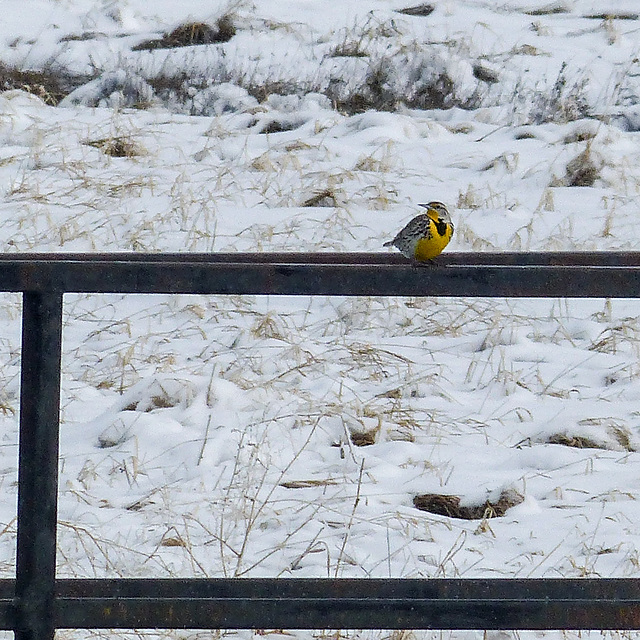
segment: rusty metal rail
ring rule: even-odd
[[[445,254],[433,265],[414,267],[398,254],[339,254],[333,253],[293,254],[63,254],[3,255],[0,260],[0,291],[46,292],[247,294],[332,295],[527,297],[635,297],[640,285],[640,254],[635,253],[553,253],[525,254],[503,253]]]
[[[483,580],[327,579],[55,580],[60,372],[63,293],[147,293],[430,296],[527,297],[640,297],[640,252],[585,253],[462,253],[441,255],[434,266],[413,266],[398,254],[286,254],[0,254],[0,292],[23,292],[17,555],[16,580],[0,580],[0,629],[14,630],[18,640],[52,639],[56,628],[273,628],[604,629],[640,629],[640,582],[635,579],[509,579]]]
[[[275,628],[317,629],[321,628],[406,629],[638,629],[640,601],[636,580],[582,579],[458,579],[263,579],[63,579],[56,582],[54,614],[51,621],[56,628],[190,628],[194,629]],[[12,598],[13,580],[0,581],[0,629],[12,629],[17,622]]]

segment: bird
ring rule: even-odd
[[[415,217],[391,240],[383,244],[385,247],[394,246],[406,257],[415,262],[429,262],[443,251],[449,242],[454,232],[454,227],[448,209],[442,202],[434,201],[417,205],[424,208],[428,211]]]

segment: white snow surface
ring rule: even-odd
[[[335,297],[69,295],[65,297],[58,556],[59,577],[640,577],[640,301]],[[640,173],[640,9],[635,1],[435,0],[427,17],[397,13],[413,3],[391,0],[299,1],[180,2],[131,0],[4,0],[0,32],[0,63],[5,67],[87,77],[59,106],[46,105],[46,94],[13,88],[0,94],[0,241],[3,252],[54,251],[378,251],[416,212],[416,203],[439,199],[451,207],[456,230],[448,251],[637,250]],[[4,578],[14,572],[21,298],[3,293],[0,311],[0,480],[0,560]],[[134,46],[192,20],[211,23],[229,14],[237,32],[227,43],[133,51]],[[462,505],[481,505],[506,491],[524,499],[501,517],[467,520],[419,511],[412,504],[416,494],[458,495]],[[402,98],[392,108],[355,113],[335,106],[382,60],[384,91]],[[455,99],[450,108],[417,108],[412,91],[446,75]],[[157,78],[181,73],[203,80],[188,91],[159,92]],[[590,186],[572,186],[571,161],[586,157],[594,177]],[[414,633],[395,636],[477,638],[480,632]],[[124,158],[104,153],[114,139],[131,145]],[[211,637],[206,633],[146,632],[144,637]],[[336,49],[358,46],[363,56],[336,55]],[[266,98],[254,90],[269,84],[282,87]],[[355,434],[369,433],[373,444],[357,447]],[[343,632],[349,637],[382,638],[390,634]],[[324,634],[294,632],[300,639]]]

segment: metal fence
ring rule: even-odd
[[[633,579],[58,579],[55,574],[57,511],[58,448],[63,293],[165,293],[220,294],[526,297],[640,297],[640,253],[602,253],[462,253],[441,255],[436,266],[415,267],[396,254],[25,254],[0,256],[0,292],[23,292],[18,508],[16,580],[0,580],[0,629],[14,630],[19,640],[51,639],[57,628],[244,628],[365,629],[640,629],[640,581]]]

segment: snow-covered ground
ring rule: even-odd
[[[65,305],[58,576],[483,577],[640,576],[640,301],[626,301],[69,295]],[[450,204],[457,231],[447,251],[636,249],[640,176],[640,21],[637,1],[437,0],[421,16],[397,12],[415,4],[395,0],[299,1],[190,2],[5,0],[0,28],[0,80],[13,89],[0,94],[0,241],[3,251],[375,251],[416,213],[416,203],[436,199]],[[20,297],[3,293],[0,311],[0,482],[0,560],[4,577],[12,576],[15,557],[16,444],[19,388]],[[463,507],[495,502],[503,491],[521,501],[502,516],[469,521],[418,511],[413,497],[429,493],[459,496]],[[229,34],[225,42],[164,48],[173,29],[199,20]],[[70,93],[55,107],[50,77],[64,78]],[[395,634],[466,639],[479,633]],[[209,633],[159,632],[159,637],[211,637]],[[386,633],[349,633],[349,637],[382,638]]]

